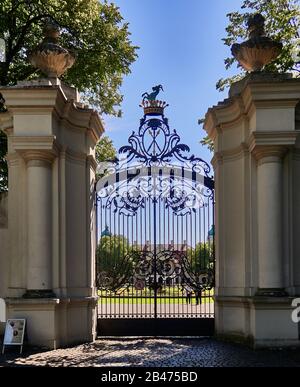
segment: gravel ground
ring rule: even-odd
[[[182,366],[213,367],[296,367],[300,367],[300,349],[290,350],[259,350],[255,351],[242,346],[220,342],[213,339],[154,339],[127,339],[102,339],[90,344],[80,345],[70,348],[44,352],[34,353],[25,348],[24,352],[21,356],[17,354],[15,349],[9,349],[4,355],[0,355],[0,366],[24,367],[29,366],[70,367],[101,367],[124,366],[155,367],[178,367]]]

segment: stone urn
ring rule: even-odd
[[[264,66],[268,64],[278,57],[282,49],[282,43],[274,41],[265,35],[264,25],[265,21],[264,17],[260,14],[256,14],[251,16],[248,20],[247,27],[248,25],[249,40],[246,41],[240,44],[233,44],[231,48],[232,55],[236,58],[240,65],[247,71],[253,72],[262,70]]]
[[[59,45],[58,41],[60,34],[58,26],[54,23],[50,21],[48,21],[44,28],[44,32],[45,38],[34,50],[28,51],[27,56],[30,63],[35,67],[39,69],[50,78],[56,78],[60,76],[69,68],[74,64],[75,59],[75,55],[68,50]]]

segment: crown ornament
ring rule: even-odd
[[[58,44],[60,33],[58,25],[52,21],[53,20],[48,19],[45,25],[43,30],[44,34],[44,39],[35,49],[28,51],[27,56],[30,63],[36,68],[40,70],[50,78],[56,78],[62,75],[68,69],[74,64],[75,60],[75,55],[68,50],[64,48]]]
[[[241,44],[233,44],[231,48],[231,53],[237,60],[242,67],[247,71],[253,72],[262,70],[264,66],[270,63],[278,57],[282,49],[282,43],[273,40],[265,35],[265,29],[264,27],[265,19],[260,13],[249,16],[247,23],[249,39]]]
[[[144,115],[153,116],[162,115],[163,117],[164,113],[164,109],[168,106],[169,106],[165,101],[159,100],[156,99],[161,89],[163,92],[163,88],[161,84],[156,86],[152,87],[152,92],[150,93],[146,92],[142,94],[143,99],[140,105],[138,105],[144,109]]]

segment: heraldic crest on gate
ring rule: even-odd
[[[168,104],[157,99],[158,91],[163,90],[162,85],[153,87],[153,93],[144,93],[141,106],[144,112],[137,132],[133,131],[128,140],[128,144],[120,148],[116,159],[101,163],[98,167],[98,173],[101,177],[96,185],[97,197],[97,238],[99,242],[97,250],[97,285],[100,296],[100,314],[104,317],[124,317],[129,314],[134,317],[167,317],[168,305],[171,301],[177,305],[190,301],[193,293],[197,298],[200,292],[202,299],[214,286],[214,182],[211,176],[211,168],[204,160],[191,154],[188,146],[182,143],[176,130],[171,130],[164,111]],[[172,312],[172,316],[188,315],[188,306],[180,313]],[[130,311],[130,304],[134,305]],[[201,311],[195,313],[201,315]]]

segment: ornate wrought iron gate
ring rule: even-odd
[[[181,143],[179,135],[169,127],[168,120],[164,115],[165,102],[145,98],[141,105],[145,111],[137,133],[133,132],[129,138],[129,144],[120,148],[118,158],[99,165],[98,172],[102,177],[97,184],[97,282],[99,299],[98,308],[98,331],[100,335],[209,335],[213,333],[214,311],[213,297],[214,281],[214,183],[210,175],[210,167],[204,160],[189,154],[189,147]]]

